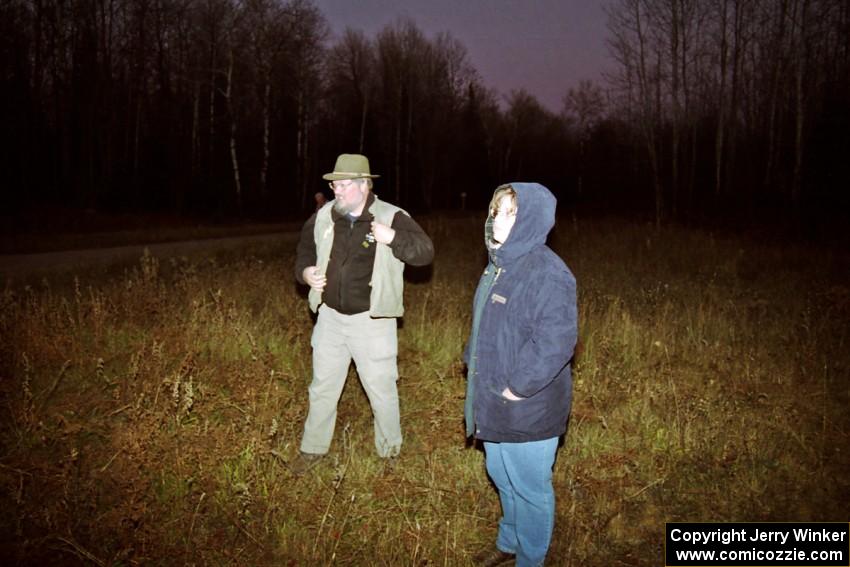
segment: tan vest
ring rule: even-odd
[[[394,256],[389,246],[377,242],[375,257],[372,271],[369,313],[371,317],[400,317],[404,314],[403,299],[403,277],[404,263]],[[321,273],[326,273],[334,237],[334,225],[331,213],[333,201],[325,204],[316,214],[314,229],[314,238],[317,255],[316,265]],[[407,212],[391,204],[381,201],[376,196],[373,203],[368,210],[378,223],[391,226],[396,213],[408,214]],[[315,313],[322,302],[322,292],[311,288],[308,296],[310,308]]]

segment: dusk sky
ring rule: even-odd
[[[333,32],[338,35],[347,27],[359,29],[372,36],[400,17],[410,17],[429,38],[442,31],[447,31],[465,45],[471,62],[481,76],[484,84],[495,89],[504,96],[517,89],[524,88],[536,96],[540,102],[554,112],[561,111],[561,100],[567,89],[586,79],[602,82],[602,72],[612,67],[605,43],[607,32],[602,0],[427,0],[316,0],[316,4],[326,16]]]

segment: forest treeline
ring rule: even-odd
[[[850,139],[850,4],[844,0],[613,0],[608,3],[608,45],[616,66],[601,84],[587,81],[564,91],[562,109],[547,110],[528,89],[502,95],[488,88],[475,70],[460,39],[444,33],[428,37],[411,19],[400,19],[373,35],[351,29],[332,35],[328,18],[309,0],[1,0],[0,11],[0,178],[3,209],[13,211],[49,204],[115,210],[152,210],[225,216],[299,213],[310,209],[321,178],[339,152],[364,152],[382,177],[377,187],[387,198],[409,208],[430,210],[481,206],[497,183],[518,179],[541,181],[568,203],[645,211],[659,222],[714,211],[839,210],[848,203]]]

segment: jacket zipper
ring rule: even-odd
[[[503,268],[496,266],[495,269],[495,274],[492,281],[488,283],[487,292],[482,299],[484,303],[481,314],[481,318],[483,321],[484,314],[484,310],[486,310],[486,306],[492,296],[493,289],[497,282],[499,277],[503,271]],[[477,423],[473,417],[472,426],[473,431],[472,436],[474,441],[478,439],[477,435],[480,431]],[[476,369],[474,379],[478,376],[477,363],[476,364]],[[485,269],[485,276],[488,275],[487,269]],[[481,321],[478,322],[480,329]],[[473,409],[473,415],[474,417],[474,407]],[[476,359],[477,357],[477,351],[476,353]]]

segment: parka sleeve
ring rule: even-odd
[[[562,271],[555,277],[543,279],[544,284],[538,287],[533,297],[530,307],[532,333],[530,337],[520,349],[516,367],[517,371],[508,379],[508,386],[513,393],[521,397],[529,397],[534,395],[556,378],[572,358],[576,343],[578,330],[576,292],[575,278],[567,271]]]
[[[316,248],[313,233],[316,220],[315,212],[305,223],[302,228],[299,242],[297,248],[294,269],[294,274],[296,279],[299,284],[305,284],[302,273],[305,268],[315,265],[317,260]]]
[[[391,243],[390,247],[395,257],[405,263],[414,266],[425,266],[432,262],[434,255],[434,250],[432,241],[417,222],[407,215],[399,213],[393,217],[392,227],[396,232],[395,237]]]

